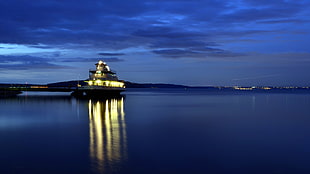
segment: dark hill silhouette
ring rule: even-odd
[[[126,88],[188,88],[188,86],[180,85],[171,84],[167,84],[159,83],[160,84],[154,83],[136,83],[125,81],[125,84]],[[68,81],[52,83],[47,84],[47,86],[51,87],[72,86],[70,87],[81,85],[87,85],[87,84],[84,79],[79,81],[75,80],[71,80],[73,81]]]

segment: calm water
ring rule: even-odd
[[[168,173],[205,173],[209,174],[226,173],[252,173],[256,174],[277,173],[310,173],[310,94],[283,94],[241,93],[237,94],[208,92],[203,90],[131,90],[124,93],[122,97],[98,100],[78,99],[65,95],[30,94],[7,99],[0,98],[0,173],[41,173],[73,173]]]

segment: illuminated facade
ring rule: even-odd
[[[89,73],[89,77],[88,81],[86,81],[90,87],[99,87],[118,88],[125,88],[125,85],[123,81],[118,80],[118,77],[117,77],[115,72],[111,71],[108,65],[104,62],[100,60],[99,62],[95,64],[96,66],[96,70],[90,70]]]

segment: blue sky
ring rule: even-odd
[[[203,0],[190,1],[186,0],[133,0],[129,1],[121,0],[38,0],[34,1],[18,0],[0,0],[0,73],[1,83],[45,83],[87,78],[89,69],[100,59],[106,61],[111,68],[116,71],[120,79],[135,82],[170,83],[189,85],[200,85],[207,86],[211,85],[232,86],[236,85],[249,86],[310,86],[310,1],[306,0]]]

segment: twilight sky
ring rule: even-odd
[[[37,0],[33,1],[23,0],[0,0],[0,83],[45,83],[79,79],[86,79],[90,68],[95,68],[94,64],[100,59],[106,61],[111,68],[116,71],[120,79],[135,82],[169,83],[189,85],[222,85],[231,86],[235,85],[258,86],[270,85],[283,86],[310,86],[310,0],[304,0],[163,0]]]

